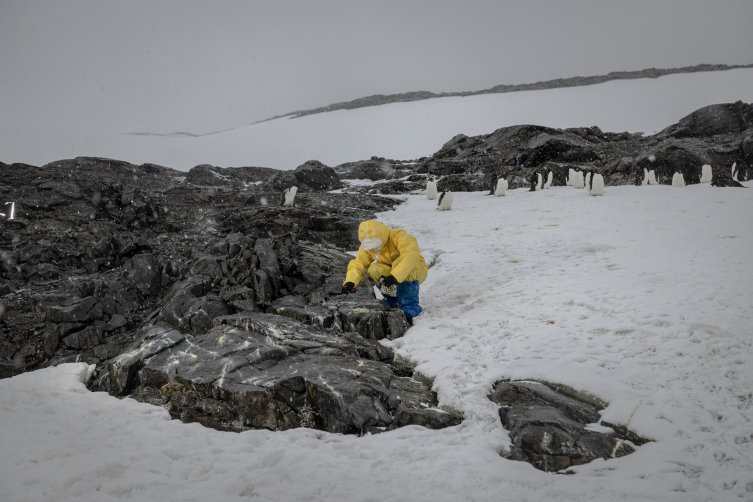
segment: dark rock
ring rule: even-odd
[[[159,313],[158,319],[163,322],[177,329],[196,334],[204,332],[212,327],[213,318],[231,314],[223,299],[217,296],[209,295],[198,298],[183,290],[176,294]]]
[[[309,160],[292,171],[284,171],[271,178],[268,182],[268,187],[281,191],[292,186],[297,186],[300,191],[306,190],[311,191],[333,190],[341,187],[342,185],[335,171],[331,168],[315,160]]]
[[[94,326],[89,326],[79,331],[77,331],[63,338],[62,342],[68,347],[72,349],[85,349],[92,348],[98,345],[101,341],[100,335]]]
[[[737,103],[710,105],[697,110],[682,119],[676,124],[669,127],[660,132],[657,136],[681,138],[689,137],[694,138],[710,136],[722,134],[739,133],[746,129],[746,123],[742,111],[742,106]]]
[[[309,427],[331,432],[361,434],[367,432],[378,432],[404,425],[418,424],[433,428],[440,428],[456,424],[457,420],[437,408],[434,396],[418,382],[394,376],[386,363],[360,357],[357,346],[374,349],[373,343],[352,334],[351,339],[306,326],[286,318],[268,314],[249,313],[215,319],[216,327],[205,334],[188,338],[178,332],[155,328],[146,334],[142,343],[112,360],[92,384],[92,388],[108,391],[116,395],[148,396],[150,402],[163,403],[173,417],[222,430],[240,431],[252,428],[283,430],[298,427]]]
[[[542,384],[530,382],[501,382],[495,386],[490,399],[500,406],[499,412],[502,425],[509,431],[512,442],[511,459],[527,461],[539,470],[556,471],[589,462],[597,458],[609,459],[633,453],[634,448],[617,435],[607,435],[586,429],[586,425],[598,422],[600,418],[598,411],[590,405],[561,394]]]
[[[383,159],[379,160],[367,160],[344,164],[334,168],[340,180],[349,179],[368,179],[372,181],[376,181],[386,179],[393,177],[396,171],[390,162]]]
[[[161,285],[161,268],[155,256],[151,254],[137,254],[132,259],[127,261],[123,267],[123,274],[128,281],[144,296],[154,296],[159,292]]]
[[[102,317],[102,304],[97,302],[97,299],[93,297],[88,297],[83,299],[74,299],[59,307],[54,306],[47,309],[47,317],[51,322],[60,323],[73,323],[84,322]]]
[[[24,372],[23,368],[13,363],[6,361],[0,360],[0,379],[9,378],[20,374]]]
[[[267,308],[267,312],[291,318],[306,324],[311,324],[326,329],[330,328],[334,321],[334,315],[328,310],[318,306],[310,306],[305,298],[290,295],[283,297],[275,301]]]

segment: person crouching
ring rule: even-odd
[[[416,238],[401,229],[391,229],[382,223],[375,220],[360,222],[358,236],[361,243],[356,257],[349,263],[346,277],[342,290],[342,294],[351,293],[367,273],[378,286],[386,302],[393,308],[400,307],[410,321],[423,311],[419,303],[419,285],[424,282],[428,274],[428,268],[419,248]]]

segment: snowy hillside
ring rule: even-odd
[[[260,500],[384,501],[491,500],[659,500],[663,501],[750,500],[753,495],[753,343],[752,274],[748,258],[753,236],[747,217],[753,210],[753,190],[703,186],[607,187],[604,197],[590,197],[584,191],[564,186],[532,193],[519,188],[498,199],[479,193],[457,193],[452,211],[440,212],[422,195],[413,195],[394,212],[382,213],[379,219],[415,234],[432,269],[420,292],[425,310],[405,337],[389,343],[433,382],[441,404],[463,412],[463,424],[434,432],[414,425],[380,435],[358,438],[305,429],[225,433],[174,420],[161,408],[86,390],[82,383],[88,372],[83,362],[37,371],[0,381],[0,501],[121,500],[233,500],[256,497]],[[526,464],[501,457],[509,443],[494,406],[486,397],[493,382],[503,379],[545,379],[588,392],[610,403],[601,416],[652,440],[626,457],[578,466],[570,476],[543,473]]]
[[[295,119],[282,118],[201,137],[133,135],[125,134],[104,134],[75,123],[66,131],[17,129],[9,125],[0,127],[0,161],[7,163],[21,162],[39,166],[55,160],[80,156],[97,156],[125,160],[135,164],[154,163],[184,170],[203,163],[224,167],[253,165],[290,170],[310,159],[317,159],[330,166],[377,156],[405,160],[431,155],[456,134],[476,135],[489,133],[501,127],[519,124],[536,124],[560,128],[598,125],[603,131],[655,133],[697,109],[710,104],[739,101],[753,102],[753,68],[726,71],[670,75],[655,79],[623,80],[582,87],[434,99],[317,114]]]

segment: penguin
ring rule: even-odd
[[[655,170],[652,170],[648,171],[648,184],[651,185],[657,185],[659,184],[656,178]]]
[[[530,190],[531,192],[536,191],[537,177],[537,173],[535,172],[533,173],[532,174],[530,180]]]
[[[702,172],[700,180],[700,183],[710,183],[712,180],[712,167],[708,164],[706,164],[702,166]]]
[[[498,179],[499,179],[498,175],[495,173],[491,175],[490,184],[490,192],[486,195],[494,195],[498,184]]]
[[[645,167],[644,169],[643,167],[644,175],[643,179],[641,183],[642,186],[646,186],[648,184],[649,178],[648,171]]]
[[[545,189],[549,189],[552,183],[553,179],[553,173],[551,169],[547,169],[546,180],[543,187]]]
[[[574,172],[575,172],[573,168],[569,168],[567,177],[566,182],[566,186],[573,186],[573,182]]]
[[[289,207],[293,205],[296,194],[298,189],[296,185],[285,190],[284,191],[282,196],[281,205],[283,207]]]
[[[437,197],[437,191],[436,182],[432,179],[431,179],[427,182],[426,191],[426,196],[428,200],[435,200]]]
[[[439,197],[438,206],[438,210],[443,211],[450,210],[452,206],[453,202],[453,197],[452,192],[446,191],[448,192],[442,192]]]
[[[574,172],[573,183],[573,187],[578,189],[583,188],[584,188],[584,181],[583,172],[579,170],[578,170]]]
[[[597,173],[593,173],[590,179],[589,191],[590,195],[594,196],[598,196],[603,195],[604,189],[604,179],[602,174]]]
[[[739,182],[738,175],[739,171],[737,168],[737,162],[734,162],[731,169],[732,171],[732,179]]]
[[[593,173],[593,172],[589,170],[584,172],[584,182],[583,182],[586,189],[590,191],[590,180]]]
[[[675,187],[685,187],[685,184],[684,179],[682,173],[678,172],[675,172],[672,179],[672,186]]]
[[[503,178],[501,178],[497,180],[496,187],[494,193],[496,197],[504,196],[508,186],[507,181]]]
[[[735,187],[748,188],[731,178],[721,178],[723,179],[718,179],[712,182],[711,181],[711,186],[718,187]]]
[[[14,215],[15,203],[13,202],[7,202],[9,203],[0,204],[0,218],[3,218],[11,220],[14,219]]]
[[[537,174],[537,179],[536,190],[541,190],[542,188],[543,178],[541,173],[537,171],[536,176]]]

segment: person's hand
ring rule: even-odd
[[[343,286],[341,294],[346,294],[351,293],[356,291],[356,288],[353,282],[348,282],[343,285]]]
[[[385,286],[388,287],[397,286],[398,282],[393,276],[389,275],[390,276],[381,276],[380,279],[380,283]]]

